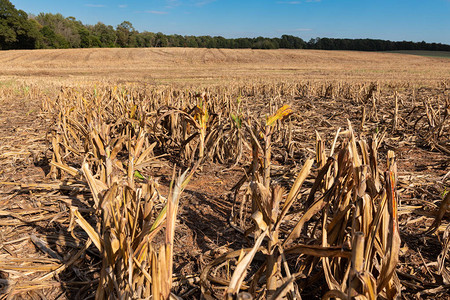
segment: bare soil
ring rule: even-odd
[[[18,51],[0,52],[0,82],[23,82],[33,84],[48,81],[49,90],[59,85],[74,85],[90,81],[175,83],[180,81],[216,84],[248,77],[271,81],[304,79],[319,80],[335,80],[337,75],[342,80],[356,81],[387,80],[435,84],[450,79],[450,60],[443,58],[413,57],[407,55],[374,53],[279,50],[275,51],[196,49],[165,49],[105,49]],[[46,279],[42,276],[57,269],[59,260],[42,251],[30,237],[36,236],[61,257],[67,258],[76,254],[80,247],[74,234],[68,232],[69,211],[58,203],[84,202],[88,195],[72,191],[56,192],[34,187],[35,183],[55,184],[47,175],[51,156],[48,136],[53,125],[50,117],[40,113],[39,100],[27,101],[17,94],[12,98],[0,98],[0,261],[18,265],[28,259],[30,268],[53,264],[55,268],[45,271],[27,271],[19,268],[14,272],[3,272],[0,263],[0,299],[76,299],[92,296],[97,276],[98,258],[92,250],[70,269],[59,271]],[[442,248],[439,234],[423,234],[433,221],[444,192],[449,190],[449,183],[442,178],[450,171],[450,156],[426,145],[421,145],[394,133],[388,138],[380,151],[382,156],[390,149],[394,149],[399,159],[400,193],[400,224],[402,244],[398,275],[405,289],[402,294],[405,299],[450,299],[449,285],[432,269]],[[194,283],[175,288],[175,292],[187,299],[200,299],[200,292],[195,278],[208,261],[229,250],[247,246],[246,238],[227,224],[231,208],[229,197],[230,190],[243,174],[243,164],[229,170],[225,167],[211,162],[198,173],[188,187],[181,201],[176,234],[175,257],[175,273],[180,276],[193,277]],[[337,99],[294,99],[287,96],[286,101],[291,103],[305,122],[316,126],[305,126],[301,142],[314,149],[314,129],[329,137],[349,119],[355,124],[360,124],[360,108]],[[154,169],[153,176],[158,179],[163,193],[167,192],[173,165],[168,159],[161,168]],[[293,174],[284,168],[280,158],[278,170],[281,176]],[[430,89],[424,89],[424,95],[436,93]],[[308,156],[306,149],[299,157]],[[450,216],[447,211],[445,218],[447,224]]]

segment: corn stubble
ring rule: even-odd
[[[58,131],[53,138],[52,176],[62,176],[61,171],[80,178],[88,185],[92,195],[95,212],[91,219],[95,220],[94,227],[83,217],[76,207],[71,207],[71,225],[69,229],[73,230],[75,223],[84,229],[102,257],[102,263],[96,299],[147,299],[168,299],[171,294],[173,267],[173,247],[176,215],[181,194],[198,165],[193,166],[191,172],[186,171],[176,176],[175,170],[167,199],[162,196],[157,189],[158,184],[150,177],[146,179],[141,173],[158,158],[153,153],[156,143],[149,143],[150,126],[146,122],[146,115],[132,102],[128,102],[117,93],[118,101],[109,107],[113,111],[101,106],[113,103],[101,103],[96,99],[86,100],[83,96],[79,98],[80,102],[59,114]],[[62,159],[63,153],[81,156],[83,160],[80,170],[69,166]],[[165,242],[157,248],[152,239],[165,227]],[[114,111],[119,112],[124,118],[110,121],[115,118]]]
[[[305,287],[296,284],[296,278],[313,278],[309,284],[324,278],[329,289],[323,298],[360,299],[395,298],[400,294],[401,286],[395,273],[400,245],[398,224],[396,188],[397,172],[394,153],[389,151],[387,166],[384,173],[379,170],[377,150],[381,142],[382,136],[375,134],[368,142],[364,139],[357,140],[350,124],[349,129],[341,134],[345,137],[338,150],[333,151],[340,131],[336,135],[333,146],[328,156],[321,138],[317,133],[316,152],[317,175],[312,175],[313,158],[306,160],[294,183],[287,194],[280,185],[270,185],[270,144],[273,129],[270,117],[264,126],[255,129],[252,138],[254,160],[249,168],[250,172],[235,187],[235,198],[239,195],[239,190],[246,186],[238,215],[232,221],[236,227],[246,224],[245,219],[250,219],[254,222],[249,228],[241,227],[241,232],[254,237],[254,247],[237,252],[226,253],[206,267],[202,275],[203,293],[213,299],[213,290],[209,281],[211,270],[223,266],[225,261],[236,265],[226,290],[227,299],[241,298],[239,291],[243,289],[257,298],[278,299],[284,298],[301,299],[300,293]],[[248,267],[258,251],[265,258],[248,274]],[[313,185],[308,189],[301,189],[308,177]],[[287,262],[293,259],[297,261],[294,269]],[[283,111],[282,107],[273,117],[280,116]],[[263,159],[259,160],[258,151],[262,151]],[[256,137],[261,132],[261,145]],[[300,211],[291,209],[295,206],[300,207]]]
[[[73,205],[70,209],[70,230],[81,227],[89,238],[84,251],[93,243],[102,260],[95,299],[165,299],[178,297],[171,293],[173,282],[173,248],[178,206],[183,191],[194,174],[200,170],[206,161],[214,161],[230,168],[248,161],[245,174],[233,187],[231,226],[249,239],[253,246],[223,254],[204,267],[199,277],[202,296],[207,299],[221,298],[234,299],[299,299],[308,286],[322,287],[323,298],[391,299],[399,296],[402,287],[395,271],[399,258],[400,240],[398,220],[397,164],[394,152],[389,150],[385,163],[381,164],[378,151],[387,131],[394,132],[417,125],[407,121],[402,123],[398,116],[399,99],[395,93],[394,112],[389,127],[366,138],[357,136],[350,123],[344,132],[339,129],[330,143],[326,143],[316,131],[315,158],[305,158],[293,184],[281,185],[273,177],[272,155],[281,153],[284,158],[295,159],[294,154],[302,150],[302,145],[293,136],[293,123],[299,119],[290,106],[282,103],[282,96],[324,97],[332,101],[341,96],[362,106],[361,131],[365,131],[365,120],[375,121],[380,118],[376,101],[381,88],[376,84],[365,85],[305,83],[231,87],[226,93],[211,89],[198,93],[167,88],[142,89],[136,88],[97,88],[93,92],[64,88],[55,100],[45,99],[41,108],[55,117],[55,129],[52,135],[52,156],[50,176],[56,180],[74,180],[92,194],[92,213],[83,212]],[[424,109],[427,127],[419,137],[422,143],[445,152],[449,110],[448,105],[444,110],[430,99],[416,109]],[[164,197],[157,182],[149,175],[165,156],[177,156],[186,170],[183,174],[174,170],[169,193]],[[244,96],[262,94],[269,98],[269,117],[249,112]],[[444,206],[431,230],[437,228],[446,211]],[[441,272],[445,272],[445,252],[440,259]],[[328,151],[325,144],[332,144]]]

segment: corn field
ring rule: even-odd
[[[17,97],[35,103],[34,121],[22,124],[23,131],[16,129],[13,140],[2,142],[0,157],[1,202],[0,213],[0,299],[26,298],[37,299],[416,299],[424,298],[448,299],[450,287],[449,245],[450,161],[450,83],[445,81],[424,85],[408,82],[353,82],[323,81],[304,81],[236,82],[225,85],[193,86],[136,84],[83,86],[64,86],[47,90],[37,86],[0,87],[0,102]],[[20,169],[32,164],[42,172],[23,176]],[[11,123],[22,104],[18,102],[6,113]],[[40,129],[46,136],[34,135]]]

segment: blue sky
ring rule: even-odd
[[[450,44],[450,0],[337,0],[301,0],[297,1],[257,0],[131,0],[64,0],[60,1],[50,0],[10,0],[17,8],[35,14],[42,12],[60,13],[67,17],[71,15],[86,24],[94,24],[98,21],[115,26],[126,20],[131,22],[138,31],[162,32],[166,34],[197,35],[220,35],[228,38],[265,36],[266,37],[276,37],[286,34],[298,36],[306,40],[316,37],[347,38],[367,38],[437,42]]]

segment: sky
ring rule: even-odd
[[[293,1],[259,0],[127,0],[10,0],[16,7],[28,13],[37,14],[41,12],[60,13],[65,17],[72,16],[86,24],[95,24],[99,22],[115,26],[126,20],[131,22],[137,31],[161,32],[167,34],[223,36],[227,38],[248,37],[279,37],[284,34],[297,36],[307,41],[311,38],[319,37],[340,38],[368,38],[398,41],[404,40],[417,42],[422,41],[450,44],[450,0],[305,0]]]

